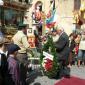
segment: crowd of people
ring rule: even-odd
[[[14,35],[10,44],[7,44],[6,42],[6,38],[5,40],[4,36],[0,36],[0,85],[26,85],[26,79],[28,68],[28,63],[29,65],[27,53],[29,51],[31,51],[29,47],[29,43],[28,42],[26,32],[27,34],[27,25],[20,23],[19,22],[18,31],[15,35]]]
[[[56,53],[58,56],[59,57],[66,61],[67,61],[67,67],[71,68],[72,65],[77,65],[79,68],[81,65],[85,65],[85,45],[84,47],[85,41],[85,33],[84,29],[83,31],[79,33],[75,32],[73,32],[69,35],[67,35],[64,31],[63,27],[58,27],[57,25],[57,28],[52,30],[50,33],[53,39],[55,46],[57,50],[56,49]],[[44,44],[45,43],[47,39],[46,40],[47,36],[48,34],[49,36],[49,32],[45,34],[42,38],[42,43]],[[60,55],[57,54],[61,53],[60,54]],[[62,54],[62,58],[61,56]]]
[[[27,38],[27,25],[20,23],[18,27],[18,32],[13,36],[11,44],[7,45],[6,42],[5,38],[2,36],[0,36],[0,85],[26,85],[26,77],[28,69],[28,65],[29,65],[27,52],[31,51]],[[71,33],[69,37],[64,31],[63,27],[59,26],[57,26],[57,28],[47,33],[43,36],[42,37],[38,36],[40,39],[41,37],[42,46],[41,44],[42,48],[44,44],[45,44],[48,37],[48,35],[52,36],[55,48],[56,48],[56,54],[58,57],[60,63],[62,60],[62,65],[66,66],[70,68],[71,68],[71,67],[77,60],[77,66],[80,67],[82,61],[82,64],[85,64],[85,45],[84,47],[85,41],[85,31],[81,32],[83,33],[77,33],[79,34],[72,32],[74,33]]]

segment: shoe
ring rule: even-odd
[[[71,77],[70,74],[68,75],[64,75],[64,78],[70,78]]]
[[[71,68],[71,65],[68,65],[67,68]]]
[[[81,65],[77,65],[78,69],[80,66]]]

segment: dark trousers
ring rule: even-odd
[[[18,53],[17,56],[18,62],[19,60],[20,70],[20,77],[21,83],[22,85],[26,85],[26,78],[27,70],[28,62],[28,58],[26,53]]]

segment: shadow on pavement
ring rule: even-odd
[[[27,81],[27,85],[28,85],[34,82],[37,77],[42,76],[40,77],[44,76],[41,70],[39,68],[38,70],[34,70],[30,72],[29,73],[26,80]],[[60,69],[62,70],[58,73],[60,74],[55,76],[57,77],[51,78],[49,79],[56,79],[57,80],[63,78],[61,77],[70,78],[70,68],[63,68],[65,69]],[[38,82],[37,82],[32,85],[42,85]]]
[[[70,78],[70,68],[66,67],[62,68],[64,69],[61,69],[60,75],[61,77]]]
[[[41,85],[41,84],[37,82],[32,85]]]
[[[30,72],[29,73],[26,80],[27,84],[27,85],[33,83],[38,76],[43,76],[41,71],[39,70],[34,70]],[[37,82],[38,83],[33,84],[36,85],[41,85],[41,84]]]

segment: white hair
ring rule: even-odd
[[[64,30],[64,29],[62,25],[60,24],[57,25],[57,30],[65,31]]]

